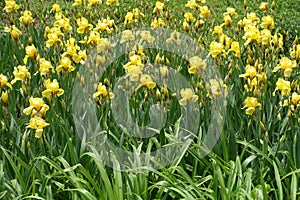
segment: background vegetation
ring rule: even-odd
[[[16,77],[13,75],[14,67],[25,64],[23,58],[27,55],[24,47],[34,44],[40,55],[50,60],[55,70],[60,63],[61,55],[65,50],[63,46],[46,48],[45,26],[51,27],[55,21],[54,12],[50,12],[53,4],[58,3],[65,16],[70,19],[74,31],[65,33],[64,44],[70,36],[75,37],[81,49],[90,49],[80,42],[85,36],[76,32],[76,19],[84,15],[91,23],[96,24],[98,19],[111,17],[119,31],[114,29],[112,34],[136,27],[149,26],[155,17],[163,16],[167,27],[187,34],[198,39],[209,53],[211,41],[219,41],[218,36],[212,34],[215,26],[223,23],[223,15],[228,7],[234,7],[239,16],[237,20],[233,18],[233,28],[237,27],[237,21],[246,17],[246,12],[255,11],[260,18],[269,13],[275,20],[275,28],[272,32],[273,37],[278,33],[282,34],[284,43],[283,50],[278,47],[269,47],[270,53],[266,53],[261,45],[251,42],[250,49],[244,46],[243,33],[224,28],[229,36],[241,44],[241,58],[236,58],[229,53],[227,57],[217,57],[215,61],[222,74],[222,78],[228,89],[227,109],[224,127],[221,138],[211,153],[204,158],[200,158],[200,144],[197,137],[176,163],[159,170],[153,170],[143,173],[123,172],[104,166],[97,155],[85,150],[80,137],[76,134],[72,111],[72,88],[77,71],[82,65],[73,63],[76,68],[75,72],[53,73],[42,76],[39,71],[37,61],[29,59],[26,65],[32,78],[12,84],[12,89],[8,86],[1,87],[1,92],[8,91],[8,101],[2,100],[0,114],[0,199],[181,199],[300,199],[299,181],[300,177],[300,145],[299,108],[291,113],[290,106],[282,106],[285,99],[292,98],[282,96],[279,90],[273,97],[277,80],[281,77],[291,81],[293,92],[299,93],[299,58],[291,58],[290,49],[297,44],[296,38],[300,32],[299,22],[300,2],[296,0],[276,1],[272,10],[272,1],[268,2],[269,10],[265,13],[259,9],[260,0],[248,1],[246,7],[242,1],[208,1],[199,5],[208,5],[211,15],[200,29],[193,27],[186,31],[183,25],[185,12],[194,12],[199,16],[199,10],[195,11],[188,9],[182,1],[166,1],[164,13],[160,15],[152,14],[156,1],[120,1],[119,7],[102,5],[93,7],[92,11],[85,9],[75,9],[72,5],[73,1],[48,1],[28,0],[26,1],[15,1],[22,7],[15,13],[0,12],[0,72],[8,77],[9,83]],[[42,93],[45,89],[44,82],[47,78],[57,79],[64,92],[60,97],[42,98],[50,108],[45,119],[50,125],[45,127],[41,138],[35,138],[35,131],[27,128],[31,117],[24,114],[23,110],[29,106],[29,97],[42,97]],[[243,109],[246,97],[254,95],[252,91],[246,91],[244,87],[248,80],[238,77],[246,72],[246,65],[250,64],[254,66],[256,61],[264,66],[263,72],[267,72],[267,81],[259,88],[262,95],[258,97],[262,110],[255,108],[254,115],[247,115]],[[139,146],[141,141],[151,145],[151,142],[127,137],[110,121],[111,115],[107,112],[109,101],[107,97],[98,105],[99,113],[105,113],[109,133],[115,136],[117,144],[128,150]],[[272,72],[284,55],[296,61],[298,66],[294,68],[291,77],[285,77],[281,71]],[[200,80],[188,73],[189,63],[161,51],[175,66],[181,65],[183,74],[189,79],[195,88]],[[124,24],[125,15],[134,8],[139,8],[146,17],[140,17],[137,23]],[[26,27],[18,20],[21,15],[20,10],[30,10],[35,22]],[[4,32],[4,27],[11,27],[14,24],[22,30],[19,40],[14,40],[9,33]],[[105,74],[111,84],[125,72],[121,70],[116,74]],[[128,62],[128,58],[122,57],[112,67]],[[158,52],[144,51],[154,61]],[[199,96],[208,92],[204,84],[198,91]],[[161,137],[157,139],[162,147],[169,140]],[[143,89],[140,94],[141,102],[148,89]],[[178,107],[170,107],[170,113],[177,113]],[[0,1],[0,9],[5,8],[5,1]],[[100,37],[110,37],[109,33],[103,32]],[[170,124],[170,132],[174,131],[174,124]],[[157,95],[153,95],[153,101],[158,101]],[[165,136],[168,132],[162,132],[160,136]],[[164,15],[168,10],[170,18]],[[207,116],[203,115],[201,119],[205,121]],[[210,109],[206,104],[203,109]],[[121,138],[127,142],[122,143]],[[157,88],[163,93],[162,88]],[[150,102],[144,105],[149,106]]]

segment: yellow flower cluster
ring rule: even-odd
[[[216,35],[217,39],[211,42],[210,47],[210,55],[214,58],[218,58],[221,54],[224,58],[225,57],[232,52],[235,57],[240,57],[240,43],[232,38],[228,35],[224,33],[223,28],[225,26],[229,28],[232,26],[232,17],[237,19],[238,15],[234,8],[228,7],[227,12],[223,13],[224,18],[224,22],[220,25],[216,25],[214,28],[213,33],[214,34]]]
[[[45,121],[47,111],[49,110],[49,106],[45,103],[43,99],[36,97],[30,97],[29,102],[29,107],[25,108],[22,112],[26,115],[30,115],[31,117],[29,124],[26,128],[34,129],[35,131],[35,136],[36,138],[40,138],[42,136],[43,130],[45,127],[51,125]],[[59,84],[55,78],[52,82],[50,81],[52,80],[48,79],[45,81],[45,85],[46,89],[42,92],[42,96],[48,98],[52,98],[55,96],[60,96],[64,93],[63,89],[59,88]]]
[[[289,106],[291,111],[296,111],[300,104],[299,72],[300,46],[297,36],[292,45],[287,47],[285,35],[280,29],[276,29],[276,21],[273,14],[274,9],[267,2],[261,2],[259,7],[262,11],[255,13],[246,8],[244,16],[237,12],[238,8],[228,7],[218,22],[214,17],[214,9],[206,5],[206,0],[186,0],[182,2],[183,12],[170,9],[173,2],[169,1],[139,1],[126,9],[118,0],[73,0],[69,8],[58,1],[55,3],[40,16],[32,10],[25,9],[13,0],[5,0],[4,11],[8,17],[4,37],[8,37],[9,41],[15,44],[16,51],[9,62],[14,63],[0,74],[1,103],[6,106],[12,99],[10,95],[11,91],[20,93],[20,98],[29,99],[29,106],[23,110],[23,114],[31,116],[28,127],[35,130],[35,136],[40,138],[45,127],[50,126],[51,119],[46,118],[46,113],[50,108],[44,101],[48,102],[51,106],[62,102],[55,102],[57,98],[70,92],[67,82],[74,78],[78,70],[86,61],[91,50],[97,50],[96,65],[103,66],[109,59],[106,52],[118,47],[110,43],[109,36],[121,32],[121,45],[136,41],[134,47],[128,47],[129,52],[121,63],[120,69],[112,69],[112,76],[105,74],[105,78],[102,82],[95,84],[95,92],[92,97],[99,103],[114,98],[110,83],[113,85],[116,78],[124,73],[126,78],[126,86],[134,85],[134,90],[138,95],[142,91],[145,98],[149,94],[157,97],[158,101],[171,101],[177,93],[170,93],[166,83],[170,74],[168,67],[181,71],[190,79],[192,88],[180,88],[179,104],[185,106],[192,102],[206,102],[201,98],[217,99],[233,83],[242,87],[244,105],[240,106],[247,115],[258,115],[263,107],[267,97],[274,95],[274,101],[280,98],[280,105]],[[154,30],[161,28],[175,29],[166,40],[166,44],[179,46],[183,44],[184,31],[195,39],[203,49],[209,52],[208,56],[202,57],[202,53],[195,51],[193,55],[185,55],[179,58],[160,51],[154,51],[144,48],[144,43],[151,44],[156,40],[149,31],[139,31],[134,33],[131,28],[149,26]],[[224,79],[213,78],[204,81],[202,76],[206,73],[210,60],[214,61],[216,69],[220,71]],[[151,61],[158,65],[157,74],[148,74],[149,70],[152,66]],[[158,86],[154,78],[158,74],[163,82],[162,86]],[[41,27],[37,35],[34,34],[36,27]],[[45,84],[42,87],[33,84]]]
[[[46,117],[46,113],[49,109],[49,106],[40,98],[38,98],[30,97],[29,102],[29,107],[25,108],[22,112],[26,115],[31,115],[31,118],[28,126],[26,126],[26,128],[30,128],[35,130],[35,136],[36,138],[40,138],[42,136],[43,130],[46,126],[49,126],[49,123],[45,122],[44,118]]]
[[[133,11],[134,12],[128,12],[125,17],[124,24],[128,24],[126,23],[130,24],[134,22],[137,23],[139,18],[140,18],[141,15],[143,17],[144,16],[143,12],[142,14],[138,8],[134,8]]]

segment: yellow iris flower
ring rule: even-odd
[[[198,96],[194,94],[192,89],[190,88],[183,88],[182,90],[181,88],[180,94],[182,98],[179,100],[179,104],[182,105],[187,105],[187,103],[188,101],[195,102],[198,100]]]
[[[60,61],[60,65],[57,66],[56,69],[57,72],[61,72],[63,70],[70,72],[74,71],[76,69],[74,68],[76,67],[72,66],[72,62],[67,56],[63,56]]]
[[[7,86],[11,89],[12,89],[12,85],[8,82],[8,80],[7,76],[6,76],[2,74],[0,74],[0,89],[1,89]]]
[[[38,116],[33,116],[30,120],[29,125],[25,127],[28,128],[30,128],[35,130],[35,136],[36,138],[40,138],[41,137],[43,132],[43,128],[45,128],[45,127],[50,125],[50,124],[44,121],[44,119]]]
[[[245,109],[246,107],[246,113],[247,115],[251,115],[256,111],[254,110],[258,107],[260,109],[261,109],[261,105],[258,101],[256,97],[247,97],[244,101],[245,106],[241,109]]]
[[[30,97],[29,102],[29,107],[25,108],[23,111],[24,114],[27,115],[31,115],[33,116],[39,113],[40,113],[42,117],[44,117],[46,116],[46,112],[49,110],[49,106],[42,100],[44,99],[38,98]]]
[[[11,82],[11,84],[14,84],[15,82],[20,80],[21,81],[22,81],[26,78],[31,78],[31,77],[30,73],[26,67],[27,66],[23,66],[19,65],[20,66],[15,67],[13,72],[14,76],[14,78]]]
[[[273,91],[273,96],[275,96],[275,92],[278,90],[280,90],[282,95],[283,96],[287,96],[290,92],[291,90],[290,81],[285,81],[284,79],[280,78],[279,78],[276,83],[276,88],[274,92]]]
[[[225,54],[224,45],[215,41],[213,41],[210,45],[210,53],[213,58],[217,58],[216,57],[223,53],[223,55],[227,55]]]
[[[24,14],[19,18],[20,21],[24,23],[25,26],[28,26],[29,24],[34,22],[34,19],[32,17],[32,13],[30,11],[26,10],[22,13]]]
[[[284,58],[281,58],[277,66],[274,68],[273,72],[277,72],[280,68],[284,73],[285,78],[286,77],[290,77],[292,70],[293,67],[294,69],[297,65],[296,61],[293,61],[286,57],[282,57]]]
[[[62,96],[60,95],[64,94],[64,90],[60,88],[59,89],[59,84],[57,80],[55,79],[51,82],[50,78],[49,80],[48,78],[45,83],[46,90],[43,91],[42,94],[43,97],[50,98],[56,95],[57,96]]]
[[[201,75],[201,72],[206,69],[206,66],[205,61],[204,61],[200,58],[198,56],[194,56],[189,59],[189,63],[190,67],[188,70],[189,73],[192,74],[196,74]]]
[[[5,0],[5,6],[3,10],[7,12],[8,13],[17,11],[20,7],[14,0]]]

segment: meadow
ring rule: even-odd
[[[300,199],[300,55],[299,26],[300,0],[259,1],[173,0],[158,1],[120,0],[0,0],[0,106],[0,199],[107,199],[111,200],[134,199],[240,199]]]

